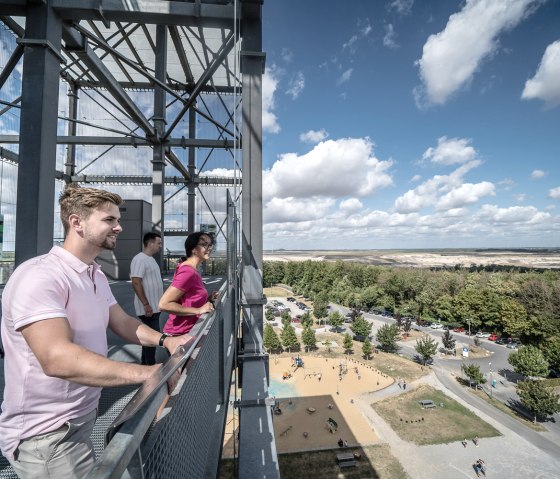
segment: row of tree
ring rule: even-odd
[[[379,312],[387,311],[398,317],[409,317],[432,321],[440,321],[450,326],[467,326],[467,319],[473,331],[482,330],[519,338],[523,344],[535,345],[542,351],[551,368],[560,370],[560,270],[523,270],[491,271],[456,268],[452,270],[439,270],[416,268],[394,268],[342,262],[306,261],[302,262],[264,262],[264,284],[281,283],[289,285],[296,294],[301,294],[314,300],[314,315],[321,320],[328,318],[328,302],[341,304],[355,309],[372,310]]]

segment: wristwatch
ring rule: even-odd
[[[159,346],[164,346],[164,341],[169,335],[165,333],[163,333],[160,338],[159,341]]]

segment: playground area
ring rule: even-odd
[[[319,357],[294,354],[293,357],[270,357],[271,395],[276,394],[276,405],[273,420],[278,453],[338,447],[339,440],[349,447],[378,443],[378,438],[354,402],[360,395],[390,386],[395,380],[378,371],[371,365],[345,357],[327,359]],[[293,397],[281,397],[287,386],[295,393]]]

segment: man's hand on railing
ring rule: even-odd
[[[182,367],[181,369],[177,369],[169,378],[167,381],[168,394],[171,395],[171,394],[177,385],[181,375]]]
[[[166,347],[171,355],[173,355],[177,349],[179,347],[187,344],[189,341],[194,339],[194,337],[187,334],[179,336],[170,336],[166,337],[163,343],[164,347]]]

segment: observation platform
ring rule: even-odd
[[[105,433],[113,421],[123,409],[137,390],[139,386],[122,386],[124,387],[107,388],[103,389],[98,411],[98,417],[92,436],[96,457],[98,457],[103,453],[104,447]],[[108,349],[108,357],[113,360],[134,363],[140,363],[141,351],[141,346],[127,343],[107,329]],[[136,317],[133,304],[134,292],[130,281],[109,281],[115,298],[124,310],[132,316]],[[222,276],[203,276],[203,280],[209,292],[218,291],[223,285],[226,279]],[[0,453],[0,479],[18,479],[8,462]],[[4,359],[0,359],[0,392],[3,398],[4,388]],[[162,348],[157,348],[156,357],[157,362],[163,362],[167,356]],[[164,290],[171,283],[172,273],[166,273],[164,277]],[[160,317],[160,330],[168,317],[168,313],[162,313]],[[192,334],[198,334],[201,321],[193,328]],[[4,287],[0,286],[0,295]]]

